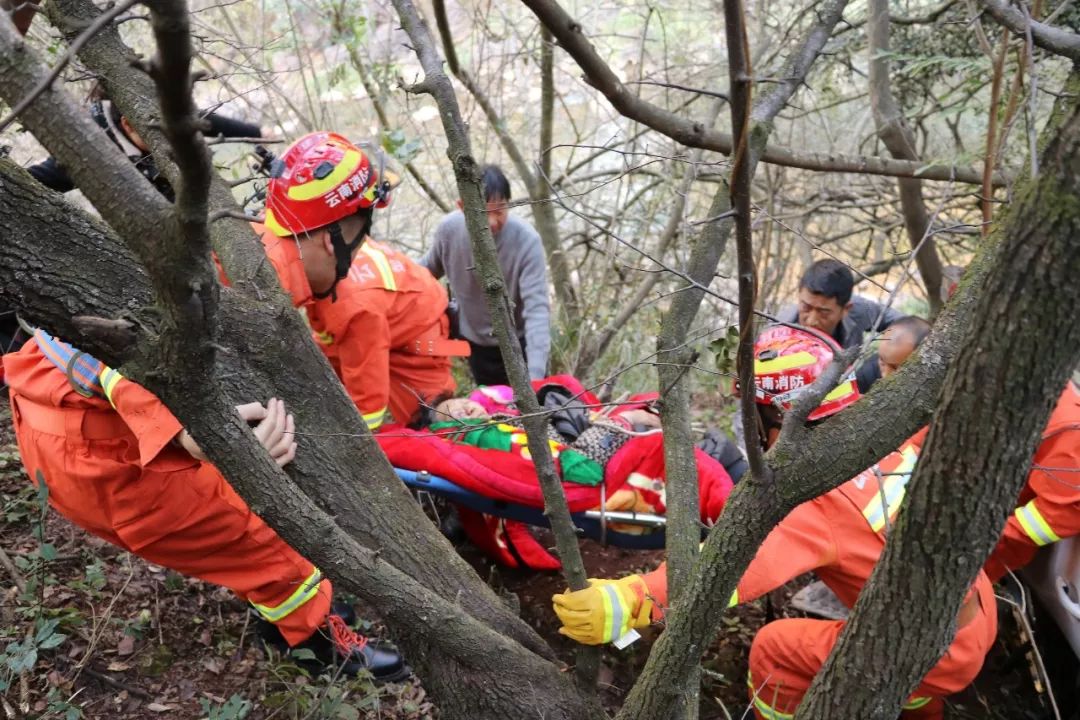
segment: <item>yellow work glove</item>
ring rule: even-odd
[[[623,636],[632,628],[640,628],[649,625],[653,602],[648,596],[648,589],[641,575],[633,575],[617,580],[589,579],[590,587],[577,591],[570,591],[552,596],[553,607],[562,624],[558,632],[583,644],[594,645],[611,642]]]

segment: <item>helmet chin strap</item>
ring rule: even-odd
[[[363,243],[366,238],[366,232],[360,232],[352,242],[346,242],[339,223],[335,222],[325,227],[330,236],[335,258],[335,278],[333,283],[327,290],[317,293],[313,291],[313,297],[320,299],[331,298],[332,302],[336,302],[336,285],[347,276],[352,262],[353,254]]]

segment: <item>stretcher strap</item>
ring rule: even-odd
[[[101,375],[107,366],[95,358],[74,348],[70,345],[53,337],[39,329],[34,334],[35,341],[46,358],[65,374],[75,391],[86,397],[98,396],[106,397],[105,389],[101,381]]]

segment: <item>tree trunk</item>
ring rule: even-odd
[[[262,457],[241,454],[245,429],[212,412],[210,396],[192,393],[198,417],[181,417],[207,452],[218,455],[218,465],[241,495],[285,540],[346,589],[367,600],[383,614],[392,633],[447,716],[501,718],[542,707],[552,717],[578,718],[587,707],[557,667],[464,613],[456,598],[440,598],[388,562],[387,554],[361,546],[328,515],[272,466],[261,465]],[[0,246],[0,300],[10,303],[25,318],[69,338],[86,331],[85,316],[125,320],[153,336],[159,322],[148,277],[128,250],[106,226],[40,186],[10,161],[0,160],[0,226],[7,241]],[[267,348],[252,339],[288,337],[284,321],[298,314],[288,307],[279,314],[267,311],[267,304],[226,288],[220,311],[222,352],[218,375],[229,398],[267,398],[288,382],[306,382],[313,398],[333,394],[334,386],[306,376],[279,358],[280,348],[269,348],[275,359],[267,363]],[[301,442],[303,454],[321,455],[321,467],[334,478],[356,477],[324,440],[305,436]],[[394,515],[393,500],[377,493],[363,499],[372,512]],[[104,358],[109,355],[108,337],[87,335],[83,346]],[[447,563],[452,558],[431,547],[432,560]],[[302,354],[301,343],[287,347]],[[144,382],[153,385],[152,374]]]
[[[1003,239],[999,258],[988,278],[961,347],[973,349],[957,355],[949,366],[940,403],[904,504],[883,556],[859,598],[852,617],[797,716],[811,718],[893,718],[902,704],[951,643],[960,606],[1012,513],[1049,416],[1080,355],[1080,326],[1074,316],[1080,301],[1080,105],[1076,101],[1080,77],[1075,75],[1068,92],[1058,95],[1070,105],[1060,110],[1061,128],[1042,154],[1040,175],[1018,192],[1005,221],[993,231]]]
[[[260,384],[232,397],[245,400],[275,396],[284,400],[304,432],[318,438],[319,452],[300,453],[288,470],[298,484],[352,536],[366,546],[379,550],[394,565],[446,598],[460,604],[470,614],[544,656],[553,657],[543,640],[514,614],[474,573],[428,520],[394,474],[320,350],[311,341],[307,327],[280,290],[276,276],[249,224],[228,218],[211,224],[211,236],[217,254],[235,287],[272,302],[280,330],[233,340],[243,344],[244,357]],[[121,40],[115,26],[108,27],[84,46],[78,57],[102,77],[111,97],[151,145],[159,165],[175,184],[181,180],[170,158],[172,151],[159,129],[159,110],[153,102],[154,88],[145,75],[131,66],[132,51]],[[49,17],[69,38],[100,12],[87,0],[61,0],[48,6]],[[228,188],[217,177],[211,193],[211,210],[237,209]],[[70,162],[61,158],[78,180],[77,170],[96,178],[96,168],[78,158]],[[354,478],[354,482],[342,483],[342,478]]]

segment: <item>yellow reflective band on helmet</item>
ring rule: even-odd
[[[902,460],[899,466],[883,480],[881,487],[870,502],[865,506],[862,512],[874,532],[881,532],[886,527],[886,519],[894,517],[899,510],[906,493],[906,486],[916,465],[918,454],[912,446],[908,446],[901,452]],[[885,502],[883,507],[882,494]]]
[[[269,230],[277,237],[290,237],[293,233],[280,224],[277,220],[271,208],[267,205],[265,213],[263,224]]]
[[[771,374],[795,368],[814,365],[818,360],[808,351],[801,351],[799,352],[780,356],[773,359],[763,360],[755,360],[754,367],[754,371],[755,375],[762,375]]]
[[[822,403],[830,402],[847,396],[853,394],[855,391],[855,382],[849,379],[835,388],[826,395],[822,401]]]
[[[1043,546],[1057,542],[1061,539],[1053,530],[1039,511],[1034,500],[1016,509],[1014,513],[1018,521],[1027,535],[1039,546]]]
[[[292,595],[282,603],[274,607],[251,603],[263,618],[270,622],[275,623],[280,621],[310,600],[318,594],[322,576],[319,568],[314,568],[312,573],[297,589]]]
[[[380,427],[383,423],[385,415],[387,411],[387,407],[384,407],[374,412],[362,414],[362,418],[367,426],[369,430],[374,430]]]
[[[903,706],[903,710],[916,710],[926,706],[933,699],[929,697],[912,697],[908,703]]]
[[[357,150],[347,150],[340,161],[330,174],[321,179],[314,179],[310,182],[288,188],[288,198],[299,201],[307,201],[323,195],[335,189],[340,185],[361,165],[362,156]]]
[[[736,589],[729,600],[727,607],[730,608],[735,606],[739,604],[739,594],[737,589]]]
[[[748,674],[748,685],[750,689],[755,709],[767,720],[790,720],[795,716],[791,713],[784,713],[775,709],[766,703],[760,696],[753,684],[752,676]]]
[[[107,366],[100,376],[100,381],[104,390],[106,398],[114,408],[115,404],[112,397],[113,392],[119,382],[123,377],[119,372]]]
[[[361,251],[374,263],[383,283],[384,288],[391,291],[397,291],[396,282],[390,264],[385,255],[382,251],[366,243],[361,247]]]

